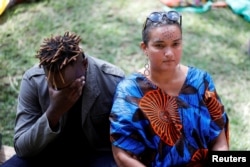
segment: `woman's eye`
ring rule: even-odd
[[[173,46],[179,46],[180,44],[178,41],[177,43],[173,43]]]
[[[159,48],[163,48],[165,46],[162,44],[156,44],[155,47]]]
[[[174,45],[177,46],[181,45],[181,41],[177,41],[179,42],[175,42]]]

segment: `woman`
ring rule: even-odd
[[[218,95],[217,95],[214,83],[209,73],[197,68],[181,64],[182,48],[182,42],[181,15],[173,10],[168,12],[154,12],[149,15],[146,20],[142,32],[142,39],[141,48],[145,54],[148,60],[144,68],[132,74],[118,84],[114,101],[110,117],[111,125],[111,139],[113,152],[116,161],[119,166],[155,166],[160,166],[164,167],[185,165],[190,166],[202,166],[206,163],[207,155],[210,150],[229,150],[228,125],[228,118]]]

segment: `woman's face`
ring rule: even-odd
[[[167,70],[174,70],[180,62],[182,54],[182,35],[180,30],[178,26],[176,25],[165,25],[157,27],[151,29],[150,31],[148,45],[143,44],[142,42],[141,47],[146,55],[148,56],[150,62],[150,66],[151,70],[159,72],[163,72]]]

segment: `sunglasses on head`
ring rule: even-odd
[[[143,27],[143,31],[146,27],[147,21],[150,20],[150,21],[155,23],[160,22],[161,22],[164,20],[164,16],[165,17],[169,20],[176,22],[178,22],[180,20],[179,24],[180,24],[181,27],[182,23],[182,18],[181,14],[177,13],[179,12],[173,11],[169,11],[167,12],[154,12],[149,15],[146,20]]]

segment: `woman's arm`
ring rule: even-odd
[[[114,158],[116,162],[119,167],[145,167],[145,165],[144,165],[136,159],[136,157],[122,149],[112,145],[112,149],[114,157]]]
[[[224,128],[216,139],[212,146],[212,151],[225,151],[229,150],[229,148],[225,133],[225,132]]]

